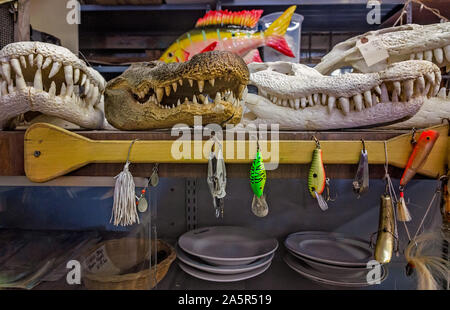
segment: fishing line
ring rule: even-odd
[[[387,146],[387,142],[385,141],[384,140],[385,161],[384,167],[385,169],[385,174],[384,178],[386,179],[389,194],[394,203],[392,205],[393,213],[395,221],[394,222],[394,234],[396,239],[397,245],[397,251],[396,251],[398,254],[398,247],[399,249],[398,242],[399,244],[398,234],[397,215],[395,206],[398,200],[395,191],[393,184],[388,171],[389,165]],[[409,236],[409,232],[407,232],[408,234]]]

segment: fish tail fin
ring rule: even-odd
[[[322,195],[318,193],[315,191],[314,191],[316,198],[318,202],[319,206],[320,207],[322,211],[326,211],[328,208],[327,202],[325,200],[322,196]]]
[[[278,51],[287,56],[291,57],[295,57],[287,42],[284,37],[284,33],[285,34],[289,25],[294,12],[295,12],[296,7],[295,5],[290,7],[277,19],[276,19],[264,33],[266,40],[266,45]]]
[[[254,62],[263,62],[261,58],[258,50],[256,49],[254,49],[249,52],[243,57],[244,61],[248,64]]]

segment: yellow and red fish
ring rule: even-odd
[[[196,54],[216,50],[229,51],[235,53],[244,58],[247,63],[255,61],[261,61],[259,54],[255,49],[262,46],[268,46],[290,57],[294,57],[293,53],[285,39],[284,35],[289,25],[296,6],[291,6],[276,20],[275,20],[265,32],[257,32],[246,29],[255,27],[263,11],[257,10],[236,12],[224,11],[210,11],[202,18],[197,21],[196,28],[180,36],[161,56],[160,60],[168,63],[173,62],[184,62],[191,59]]]

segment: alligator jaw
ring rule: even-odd
[[[366,33],[349,39],[336,45],[328,54],[323,57],[321,61],[315,68],[319,72],[326,75],[337,69],[347,66],[351,66],[361,72],[375,72],[385,69],[390,64],[407,60],[426,60],[434,63],[441,68],[450,66],[450,22],[436,24],[424,25],[425,26],[413,24],[396,27],[386,28],[379,30]],[[372,66],[368,67],[359,50],[356,43],[363,38],[374,37],[385,48],[389,55],[388,59]]]
[[[99,73],[89,67],[68,50],[62,47],[40,42],[19,42],[8,45],[0,51],[0,129],[5,127],[10,119],[29,111],[38,111],[45,114],[62,118],[83,127],[95,129],[100,128],[104,125],[103,102],[103,93],[106,83]]]
[[[410,117],[416,113],[423,103],[425,97],[435,95],[439,89],[441,77],[438,67],[427,61],[408,61],[390,66],[385,70],[377,73],[363,74],[347,74],[333,77],[323,76],[302,65],[292,64],[292,72],[277,72],[277,63],[267,64],[267,69],[251,67],[252,72],[250,83],[258,88],[258,95],[248,94],[246,101],[246,105],[251,112],[253,117],[244,118],[244,123],[278,123],[281,129],[312,130],[320,130],[372,126],[395,121]]]
[[[202,124],[214,123],[221,124],[225,121],[235,124],[240,121],[242,114],[241,101],[245,94],[249,75],[247,67],[240,57],[226,52],[212,52],[196,55],[189,62],[168,64],[157,62],[136,64],[132,66],[119,77],[109,82],[105,94],[105,110],[107,119],[114,127],[124,130],[144,130],[156,128],[169,128],[178,124],[193,125],[194,116],[202,116]]]

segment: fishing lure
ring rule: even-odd
[[[286,31],[297,6],[291,6],[276,20],[275,20],[265,32],[256,32],[247,29],[255,27],[263,11],[257,10],[236,12],[224,11],[209,11],[203,18],[199,19],[194,29],[180,36],[161,56],[160,60],[166,62],[183,62],[189,60],[196,54],[216,50],[229,51],[239,55],[245,58],[247,62],[260,61],[260,57],[257,48],[265,45],[271,47],[287,56],[294,57],[293,53],[284,37]]]
[[[316,143],[316,147],[313,152],[312,160],[309,172],[308,181],[308,187],[309,191],[313,198],[316,198],[318,202],[320,208],[324,211],[328,209],[327,201],[321,196],[324,190],[326,185],[326,177],[322,159],[322,152],[319,141],[314,137],[313,138]]]
[[[252,164],[250,171],[250,183],[252,190],[254,194],[252,202],[252,211],[255,215],[259,217],[265,217],[268,213],[268,206],[265,197],[264,192],[264,188],[266,180],[266,173],[260,150],[258,145],[255,159]]]
[[[395,222],[394,209],[392,199],[387,191],[381,196],[380,203],[379,224],[374,256],[377,261],[382,264],[390,262],[394,248],[395,242]]]
[[[363,145],[363,149],[361,151],[360,158],[356,175],[353,182],[353,190],[358,196],[362,194],[368,190],[369,186],[369,174],[368,155],[367,151],[365,147],[365,144],[363,139],[361,139]]]
[[[426,161],[433,148],[435,143],[439,136],[439,132],[432,130],[427,130],[422,132],[417,142],[413,140],[414,147],[408,161],[403,174],[400,181],[400,196],[399,200],[397,204],[397,212],[399,221],[407,222],[411,220],[411,217],[406,205],[404,197],[404,188],[409,181],[414,177],[418,169],[422,167]]]
[[[208,174],[207,181],[211,194],[213,198],[213,203],[216,213],[216,218],[223,217],[224,203],[224,198],[226,195],[226,190],[225,192],[227,182],[226,177],[226,169],[222,151],[222,147],[219,142],[219,149],[216,156],[214,144],[211,150],[208,162]]]

